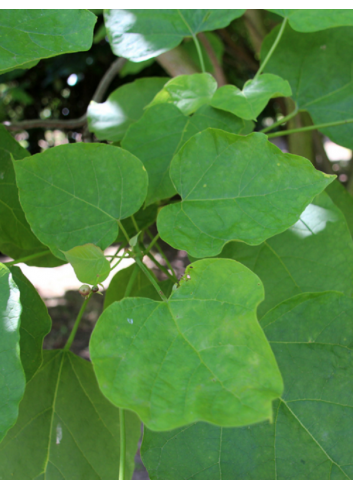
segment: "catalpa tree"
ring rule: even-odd
[[[352,197],[330,172],[319,171],[298,149],[284,154],[270,139],[301,134],[304,139],[316,129],[340,145],[353,150],[353,10],[269,10],[274,25],[261,44],[259,67],[253,57],[248,69],[254,73],[241,87],[226,82],[217,46],[222,45],[218,34],[235,21],[245,29],[252,14],[243,10],[116,10],[106,10],[100,28],[116,57],[80,121],[33,120],[8,122],[0,126],[0,251],[12,260],[0,265],[0,479],[131,479],[142,420],[144,428],[141,456],[151,479],[352,479],[353,385],[353,288]],[[41,59],[91,49],[97,16],[88,10],[2,10],[0,28],[0,75],[33,71]],[[23,262],[31,266],[54,267],[70,262],[82,286],[76,298],[83,304],[63,350],[42,350],[43,339],[51,329],[49,313],[34,287],[16,265]],[[114,270],[113,260],[134,258],[134,265],[115,273],[105,294],[104,310],[94,327],[89,346],[91,363],[69,351],[88,302]],[[52,147],[32,156],[13,136],[19,131],[39,127],[79,127],[83,127],[84,141]],[[170,77],[139,77],[103,97],[113,77],[123,70],[135,75],[158,59]],[[163,243],[187,252],[191,263],[179,281],[168,259],[163,267],[154,257],[154,249],[163,252]],[[258,121],[273,99],[281,97],[288,111],[263,128]],[[149,255],[168,277],[161,282],[143,261]],[[119,242],[116,256],[107,256],[106,248]]]

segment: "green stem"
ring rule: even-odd
[[[125,476],[125,466],[126,446],[125,425],[125,413],[123,408],[119,408],[120,431],[120,453],[119,474],[119,480],[124,480]]]
[[[121,257],[120,258],[115,265],[111,267],[110,271],[111,271],[119,265],[123,259],[127,258],[131,258],[129,256],[125,256],[125,254]]]
[[[148,247],[146,248],[145,253],[148,253],[152,248],[155,244],[159,238],[159,232],[153,239],[153,237],[149,230],[147,230],[147,233],[150,238],[151,239],[152,239]]]
[[[117,220],[118,224],[118,225],[123,233],[128,243],[129,243],[130,238],[129,237],[123,225],[119,219],[118,222]]]
[[[110,262],[111,264],[113,260],[115,260],[113,259],[117,257],[119,252],[120,252],[123,247],[124,249],[125,244],[124,243],[120,245],[117,250],[113,256],[106,256],[111,258]]]
[[[271,138],[283,136],[296,133],[314,130],[329,127],[339,126],[340,125],[353,123],[353,119],[349,119],[341,121],[326,123],[309,126],[282,131],[269,134],[268,133],[268,138]]]
[[[195,44],[199,59],[202,73],[205,73],[205,66],[201,49],[199,42],[196,35],[195,34],[192,30],[184,17],[181,12],[180,9],[177,9],[178,12],[183,21],[187,27],[192,37]]]
[[[197,36],[193,34],[192,36],[195,44],[199,59],[202,73],[206,73],[204,61],[203,57],[202,52],[199,41],[198,42]]]
[[[125,470],[126,448],[125,421],[125,412],[123,408],[119,408],[120,432],[120,452],[119,475],[119,480],[124,480],[125,476]],[[128,297],[130,294],[139,270],[138,266],[135,265],[134,269],[131,275],[126,288],[124,295],[124,297]]]
[[[147,253],[147,255],[160,270],[171,279],[174,283],[178,283],[178,282],[177,278],[170,274],[168,270],[156,260],[156,259],[151,253]]]
[[[299,110],[297,107],[295,110],[286,116],[279,120],[273,124],[265,128],[258,132],[264,133],[268,133],[269,132],[276,127],[283,124],[291,119],[296,116]]]
[[[49,254],[52,253],[48,250],[49,251],[45,251],[30,255],[19,259],[4,263],[7,266],[11,266],[15,265],[19,263],[24,263],[36,258],[38,258]]]
[[[148,270],[142,262],[139,257],[135,256],[135,260],[137,264],[156,290],[158,294],[162,299],[165,303],[167,300],[163,292],[160,288],[150,272]]]
[[[265,67],[270,59],[278,44],[283,34],[286,25],[288,20],[288,18],[284,18],[283,23],[282,21],[281,27],[273,44],[270,50],[262,63],[259,68],[254,78],[255,81],[263,71]]]
[[[133,215],[131,215],[131,219],[135,228],[136,232],[139,233],[140,231],[136,221]]]
[[[91,293],[84,301],[79,312],[72,330],[68,339],[63,349],[64,351],[68,351],[70,348],[75,337],[78,328],[82,317],[87,306],[92,293]]]
[[[167,258],[165,254],[162,249],[156,241],[155,246],[169,268],[171,270],[174,277],[177,282],[177,278],[174,270],[171,264]],[[148,236],[152,239],[152,235],[148,229],[147,232]],[[159,234],[158,235],[159,237]]]

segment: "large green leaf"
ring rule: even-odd
[[[353,459],[351,445],[353,418],[353,321],[353,300],[335,292],[299,295],[281,304],[265,316],[261,323],[274,352],[284,379],[285,389],[282,399],[274,404],[274,422],[234,429],[222,428],[202,423],[165,433],[156,433],[146,429],[142,449],[143,460],[152,479],[237,479],[332,480],[353,478]]]
[[[126,289],[133,271],[137,265],[133,263],[132,265],[117,272],[111,281],[105,294],[104,309],[110,306],[113,302],[122,300],[125,296]],[[142,297],[160,301],[161,297],[143,272],[139,269],[132,288],[129,297]],[[169,279],[158,283],[166,297],[169,297],[172,290],[173,283]]]
[[[97,19],[95,15],[84,9],[2,9],[1,15],[0,38],[0,74],[18,68],[30,68],[43,58],[48,58],[65,53],[81,51],[87,51],[91,47],[93,39],[93,29]]]
[[[20,349],[21,361],[26,377],[27,382],[31,379],[42,363],[42,351],[43,339],[51,331],[51,320],[47,308],[35,288],[18,267],[11,267],[11,272],[13,279],[17,286],[20,292],[20,298],[22,309],[20,321]]]
[[[90,243],[76,247],[64,253],[65,257],[74,269],[76,276],[79,281],[93,285],[103,282],[110,274],[110,264],[104,255],[103,251],[98,247]]]
[[[90,352],[95,372],[102,392],[114,404],[137,412],[145,424],[155,430],[167,430],[198,420],[204,420],[224,426],[238,426],[272,418],[271,401],[282,393],[282,381],[271,351],[256,318],[256,307],[263,299],[263,289],[258,277],[242,265],[231,260],[212,259],[200,261],[187,268],[185,278],[179,287],[175,289],[167,302],[161,302],[140,298],[126,298],[109,306],[99,319],[91,337]]]
[[[324,192],[315,198],[312,203],[305,210],[296,224],[282,234],[272,237],[259,246],[249,246],[242,243],[233,242],[226,245],[220,256],[224,258],[232,258],[242,263],[259,276],[265,286],[265,300],[259,307],[258,313],[259,317],[279,303],[295,295],[305,292],[319,292],[327,290],[337,290],[349,295],[353,294],[353,247],[352,240],[343,215]]]
[[[187,117],[175,106],[171,104],[161,104],[147,109],[139,121],[131,125],[120,145],[141,159],[148,173],[149,183],[146,205],[175,195],[176,190],[169,176],[169,169],[172,158],[183,144],[195,134],[209,127],[213,127],[226,130],[229,132],[239,134],[245,130],[244,121],[226,112],[218,110],[206,105],[202,107],[191,117]]]
[[[20,335],[19,331],[21,310],[20,295],[19,289],[13,280],[8,268],[0,263],[0,441],[15,422],[18,415],[18,407],[23,395],[25,387],[25,378],[20,359],[19,345],[20,339]]]
[[[283,17],[287,17],[292,28],[297,31],[302,32],[313,32],[335,27],[346,26],[353,26],[353,9],[266,9]]]
[[[13,165],[11,158],[11,154],[14,159],[21,159],[31,155],[30,153],[20,146],[4,127],[0,123],[0,190],[1,194],[0,201],[0,248],[1,252],[15,259],[17,259],[48,250],[48,248],[37,239],[30,228],[20,204]],[[51,254],[46,257],[39,258],[28,262],[29,265],[42,266],[55,266],[63,263]]]
[[[163,87],[169,78],[152,78],[139,79],[124,85],[112,92],[104,103],[91,102],[87,111],[87,117],[89,130],[95,134],[98,139],[116,142],[120,141],[123,137],[128,127],[142,116],[144,108]]]
[[[45,351],[43,365],[27,385],[25,394],[20,406],[20,412],[17,422],[0,445],[0,479],[9,479],[26,480],[30,479],[75,480],[118,479],[119,467],[119,411],[102,395],[97,384],[91,364],[69,352],[59,351]],[[140,433],[140,420],[132,413],[127,412],[125,417],[127,450],[126,451],[126,479],[131,478],[134,466],[134,458]]]
[[[234,19],[240,17],[246,9],[216,9],[212,10],[202,9],[140,9],[126,10],[118,9],[107,9],[104,13],[105,23],[110,44],[114,54],[125,57],[133,61],[142,61],[154,57],[175,47],[180,44],[183,38],[204,31],[211,31],[225,27]]]
[[[292,97],[300,110],[308,110],[315,124],[343,121],[347,119],[352,119],[353,107],[352,55],[353,45],[353,29],[349,27],[330,29],[314,33],[297,33],[287,26],[281,39],[266,67],[266,71],[279,75],[290,83],[293,93]],[[339,144],[353,149],[353,124],[346,124],[335,127],[322,129],[323,133]],[[275,29],[265,38],[261,52],[261,59],[265,57],[273,43],[279,30]]]
[[[162,90],[158,93],[147,107],[151,107],[155,105],[168,103],[173,104],[181,110],[183,114],[190,115],[205,104],[209,104],[217,88],[217,83],[213,76],[207,73],[182,75],[176,77],[167,82]]]
[[[48,245],[55,256],[64,258],[63,252],[87,243],[92,243],[104,249],[114,241],[118,233],[118,220],[128,217],[138,210],[145,199],[147,188],[147,174],[141,162],[134,156],[121,148],[95,143],[86,144],[80,143],[59,146],[14,163],[21,204],[33,231],[42,242]]]
[[[341,211],[343,213],[348,225],[351,234],[353,237],[353,197],[338,180],[334,180],[327,188],[326,191],[334,203]]]
[[[283,153],[275,146],[268,142],[265,135],[257,133],[244,137],[231,134],[215,129],[208,129],[196,135],[187,142],[173,159],[170,170],[171,179],[182,198],[181,202],[164,207],[158,215],[157,225],[162,239],[175,248],[185,250],[195,257],[201,257],[218,255],[227,241],[240,240],[252,245],[257,245],[272,236],[280,233],[296,222],[302,212],[315,195],[321,192],[334,178],[317,171],[307,159],[297,156]]]
[[[253,80],[248,80],[245,84],[242,91],[232,85],[226,85],[218,89],[215,93],[210,103],[214,107],[228,111],[241,118],[247,120],[255,120],[265,107],[271,98],[283,96],[286,97],[290,96],[292,92],[288,82],[275,75],[268,74],[264,74]]]

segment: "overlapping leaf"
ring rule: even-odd
[[[247,120],[255,120],[265,107],[271,98],[283,96],[286,97],[290,96],[292,92],[288,82],[275,75],[268,74],[264,74],[255,79],[247,81],[242,90],[232,85],[226,85],[218,89],[215,93],[210,103],[214,107],[228,111],[241,118]]]
[[[343,213],[348,225],[351,234],[353,237],[353,197],[337,179],[333,182],[327,187],[326,191],[334,203],[341,211]]]
[[[104,103],[99,103],[91,102],[88,108],[87,115],[88,124],[90,131],[94,133],[98,139],[116,142],[121,140],[129,126],[136,121],[142,116],[144,108],[163,87],[169,78],[156,78],[152,77],[139,79],[124,85],[112,92]]]
[[[237,426],[257,422],[271,417],[271,401],[280,395],[282,388],[282,381],[271,351],[256,320],[256,307],[263,298],[262,285],[256,276],[242,265],[230,260],[211,259],[200,261],[187,269],[185,279],[165,303],[141,298],[127,298],[108,307],[99,319],[91,338],[90,353],[100,387],[105,396],[116,405],[136,411],[146,425],[155,430],[167,430],[198,420],[204,420],[225,426]]]
[[[19,416],[17,422],[0,445],[0,455],[2,462],[0,466],[0,479],[24,479],[79,480],[118,479],[119,469],[119,410],[103,397],[99,389],[90,363],[70,353],[62,351],[45,351],[43,365],[27,385],[25,395],[21,403]],[[125,421],[126,425],[126,478],[131,478],[134,466],[134,458],[140,433],[140,422],[135,414],[127,412]]]
[[[137,265],[134,264],[117,272],[111,281],[105,294],[104,309],[111,305],[114,301],[120,301],[125,297],[125,293],[132,273]],[[129,297],[142,297],[160,301],[161,297],[157,294],[156,290],[143,272],[139,269],[132,288]],[[172,290],[173,283],[169,279],[158,283],[166,297],[169,297]]]
[[[15,422],[18,415],[18,407],[23,395],[25,387],[25,378],[21,363],[19,351],[20,333],[19,334],[21,309],[20,298],[20,292],[6,266],[0,264],[0,441]]]
[[[274,422],[234,429],[222,428],[202,423],[165,433],[157,433],[145,429],[142,457],[152,479],[229,479],[336,480],[353,478],[353,456],[350,442],[353,420],[353,324],[352,319],[353,301],[336,291],[317,294],[301,294],[281,304],[266,315],[261,322],[275,355],[284,379],[285,390],[281,400],[274,403]]]
[[[11,155],[16,160],[30,156],[29,152],[21,147],[2,125],[0,125],[0,191],[1,195],[0,200],[0,248],[3,253],[15,259],[17,259],[48,250],[48,248],[38,240],[31,230],[20,205]],[[28,262],[29,265],[42,266],[55,266],[63,263],[51,254],[46,257],[39,258]]]
[[[118,220],[128,217],[138,210],[145,199],[147,188],[147,174],[140,160],[121,148],[100,144],[83,144],[63,145],[14,163],[21,204],[27,219],[37,237],[44,243],[48,245],[56,257],[64,258],[63,252],[87,243],[92,243],[104,249],[114,241],[118,233]]]
[[[110,265],[103,252],[99,247],[89,243],[81,246],[78,246],[64,253],[65,257],[74,269],[77,278],[82,282],[94,285],[102,282],[110,275]]]
[[[124,10],[120,9],[109,9],[104,12],[105,23],[110,44],[114,54],[127,58],[133,61],[142,61],[154,57],[175,47],[180,44],[183,38],[205,31],[211,31],[225,27],[234,19],[239,17],[246,11],[242,9],[216,9],[212,10],[202,9],[159,9],[155,10],[143,9]]]
[[[267,311],[279,303],[295,295],[305,292],[318,292],[328,290],[335,290],[340,291],[350,296],[353,292],[353,249],[352,240],[343,215],[324,192],[315,198],[302,214],[298,222],[282,234],[272,237],[259,246],[249,246],[245,244],[235,242],[227,244],[220,256],[226,258],[232,258],[242,263],[259,276],[265,286],[265,300],[259,307],[258,313],[260,317]]]
[[[313,32],[335,27],[346,26],[353,26],[353,13],[352,9],[266,9],[288,19],[291,27],[295,30],[301,32]]]
[[[191,114],[204,105],[209,103],[217,88],[217,83],[213,76],[207,73],[181,75],[176,77],[167,82],[163,88],[154,98],[148,106],[151,107],[155,105],[168,103],[173,104],[180,109],[183,114],[187,115]]]
[[[278,75],[285,79],[290,83],[293,93],[292,97],[300,110],[308,110],[315,124],[343,121],[347,119],[352,119],[353,107],[352,55],[353,49],[353,29],[349,27],[342,27],[314,33],[297,33],[287,26],[282,37],[265,70]],[[321,129],[323,133],[339,144],[353,149],[353,124],[345,124],[340,126]],[[272,45],[279,30],[275,29],[264,40],[261,54],[262,60]]]
[[[131,125],[122,142],[122,146],[140,159],[148,172],[149,182],[146,205],[175,195],[176,190],[169,176],[169,168],[172,159],[182,145],[196,133],[210,127],[222,129],[232,133],[239,134],[246,130],[244,121],[224,111],[215,109],[207,105],[202,107],[191,117],[187,117],[175,106],[171,104],[161,104],[147,109],[139,121]]]
[[[279,234],[296,222],[302,212],[316,194],[320,193],[334,178],[315,170],[309,161],[301,157],[282,153],[278,148],[271,144],[263,134],[255,133],[245,137],[230,134],[220,130],[210,129],[196,135],[187,142],[173,159],[170,170],[171,179],[182,198],[181,202],[164,207],[158,216],[157,225],[162,239],[175,248],[188,251],[194,257],[216,256],[222,249],[225,243],[232,240],[240,240],[252,245],[257,245],[274,235]]]
[[[18,267],[11,267],[11,274],[15,283],[19,290],[22,309],[20,321],[20,349],[21,361],[26,377],[27,382],[31,379],[42,363],[42,351],[43,339],[51,331],[51,320],[47,308],[35,288]]]
[[[35,65],[41,58],[48,58],[65,53],[81,51],[87,51],[91,47],[93,39],[93,30],[97,17],[85,9],[2,9],[0,32],[0,74],[18,68],[29,68]]]

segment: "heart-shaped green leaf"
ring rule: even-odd
[[[232,242],[226,245],[220,256],[224,258],[232,258],[242,263],[259,276],[265,286],[265,301],[259,306],[258,313],[259,317],[263,316],[267,311],[286,299],[303,292],[319,292],[327,290],[338,290],[349,296],[353,295],[353,243],[343,215],[326,194],[322,193],[305,209],[297,223],[283,233],[267,240],[259,246],[249,246],[243,243]]]
[[[104,309],[110,306],[113,302],[120,301],[125,297],[125,292],[129,282],[132,273],[137,265],[135,264],[118,271],[113,277],[105,294]],[[157,294],[156,290],[143,272],[139,268],[132,288],[128,297],[143,297],[159,301],[162,300],[159,294]],[[166,297],[169,297],[172,290],[173,283],[169,280],[163,281],[158,283],[158,284]]]
[[[215,93],[210,103],[213,107],[228,111],[243,119],[250,120],[255,120],[266,106],[271,98],[283,96],[286,97],[290,96],[292,93],[289,83],[276,75],[264,74],[253,80],[248,80],[245,84],[242,91],[232,85],[226,85],[218,89]]]
[[[2,9],[0,32],[0,74],[18,68],[29,68],[35,65],[41,58],[48,58],[65,53],[81,51],[87,51],[91,47],[93,39],[93,29],[97,19],[91,12],[83,9]]]
[[[22,309],[20,321],[20,349],[21,361],[26,377],[27,382],[31,379],[42,363],[42,347],[44,337],[50,332],[52,323],[47,308],[35,288],[18,267],[11,267],[11,275],[20,292],[20,298]]]
[[[284,378],[285,390],[281,400],[274,403],[274,423],[268,422],[242,428],[222,428],[203,423],[196,423],[188,427],[165,433],[156,433],[146,429],[141,453],[151,479],[191,479],[262,480],[266,479],[299,480],[336,480],[353,478],[353,460],[350,439],[353,421],[353,320],[353,300],[336,292],[299,295],[281,304],[266,315],[261,322],[275,355]]]
[[[17,259],[45,251],[49,251],[47,247],[38,240],[31,230],[20,205],[13,164],[11,160],[11,155],[16,160],[30,156],[30,153],[20,146],[4,127],[0,123],[0,191],[1,195],[0,200],[0,248],[3,253],[15,259]],[[31,260],[27,264],[37,266],[56,266],[63,263],[51,254],[47,256],[37,259]]]
[[[135,9],[131,10],[113,9],[107,9],[104,13],[105,23],[110,44],[114,54],[127,58],[133,61],[142,61],[154,57],[175,47],[180,44],[183,38],[205,31],[211,31],[225,27],[234,19],[240,17],[246,9],[216,9],[212,10],[204,9]]]
[[[21,313],[20,294],[19,290],[6,266],[0,263],[0,372],[0,441],[15,422],[18,415],[18,407],[23,395],[25,387],[25,378],[20,359],[19,349],[20,335],[19,331],[20,327],[20,317]]]
[[[257,322],[256,307],[263,299],[262,284],[256,276],[242,265],[230,260],[211,259],[200,261],[188,268],[179,288],[175,289],[166,303],[140,298],[127,298],[108,307],[99,319],[91,337],[90,352],[96,375],[102,392],[114,404],[137,412],[146,425],[155,430],[168,430],[199,419],[225,426],[237,426],[257,422],[271,417],[271,401],[280,395],[282,388],[282,381],[271,351]]]
[[[224,111],[215,109],[209,106],[203,106],[191,117],[187,117],[175,106],[171,104],[160,104],[147,109],[139,121],[131,125],[120,145],[141,159],[148,173],[149,183],[146,205],[175,195],[176,190],[169,176],[169,168],[173,157],[181,146],[196,133],[210,127],[222,129],[238,134],[245,130],[244,121]]]
[[[181,202],[164,207],[158,215],[157,225],[162,239],[175,248],[185,250],[195,257],[213,256],[219,254],[225,243],[232,240],[240,240],[252,245],[258,244],[270,237],[282,232],[296,222],[302,212],[315,195],[321,192],[334,178],[317,171],[307,159],[297,156],[283,153],[268,141],[264,134],[254,133],[246,137],[234,135],[215,129],[208,129],[196,135],[187,142],[173,159],[170,170],[171,179],[182,198]]]
[[[167,82],[162,90],[158,93],[147,107],[151,107],[158,104],[164,104],[168,103],[173,104],[180,109],[184,115],[190,115],[205,104],[209,104],[217,88],[217,83],[213,76],[207,73],[185,75],[181,75],[174,78]]]
[[[300,110],[308,110],[315,124],[330,123],[352,119],[353,103],[352,58],[351,53],[353,49],[353,29],[349,27],[330,29],[314,33],[297,33],[287,26],[281,39],[266,67],[266,71],[280,76],[290,83],[293,93],[292,97]],[[336,127],[321,128],[321,131],[331,139],[339,144],[353,149],[353,124],[344,124]],[[264,40],[261,52],[261,58],[264,59],[272,45],[279,30],[275,28]]]
[[[346,26],[353,26],[353,9],[266,9],[288,19],[291,27],[295,30],[301,32],[313,32],[335,27]]]
[[[163,87],[169,78],[156,78],[155,77],[138,79],[131,83],[126,84],[113,91],[104,103],[91,102],[87,111],[87,117],[89,130],[95,134],[98,139],[116,142],[121,140],[130,125],[140,119],[143,113],[144,108]]]
[[[0,478],[5,480],[12,479],[81,480],[118,479],[119,471],[119,411],[102,395],[97,384],[91,364],[71,353],[61,351],[45,351],[43,364],[27,385],[25,394],[20,406],[20,412],[17,422],[0,445]],[[126,478],[131,478],[134,466],[134,458],[140,433],[140,422],[136,415],[126,412],[125,416],[126,438],[126,459],[125,468]]]
[[[147,188],[147,173],[139,159],[119,147],[91,143],[87,144],[81,143],[59,146],[14,163],[21,204],[33,231],[42,242],[48,245],[56,257],[64,258],[63,252],[87,243],[92,243],[104,249],[114,241],[118,233],[118,220],[128,217],[138,210],[145,199]]]
[[[64,253],[67,260],[73,267],[77,278],[79,281],[93,285],[103,282],[110,274],[110,263],[105,257],[103,251],[98,247],[92,244],[86,244],[84,245],[78,246]]]

